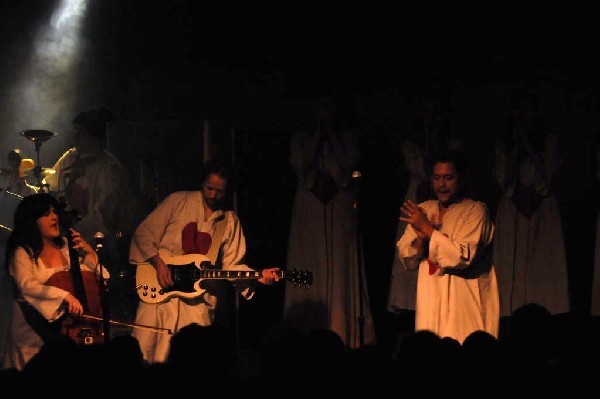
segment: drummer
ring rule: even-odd
[[[132,232],[147,212],[140,208],[138,193],[129,172],[113,154],[106,148],[108,125],[115,121],[111,111],[103,107],[97,107],[82,110],[71,120],[74,133],[74,146],[63,153],[52,168],[56,173],[45,176],[44,181],[52,192],[64,197],[71,210],[76,211],[80,217],[76,227],[88,242],[94,242],[95,233],[101,232],[107,237],[120,232],[126,235]]]

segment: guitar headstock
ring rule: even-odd
[[[286,279],[290,282],[293,287],[300,287],[306,289],[308,289],[312,283],[313,279],[313,273],[307,270],[291,269],[286,272]]]

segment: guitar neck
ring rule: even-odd
[[[221,279],[235,280],[246,279],[260,279],[262,275],[262,270],[223,270],[204,267],[204,263],[211,264],[204,259],[186,255],[175,259],[170,259],[167,263],[175,285],[166,290],[161,287],[157,279],[156,271],[152,265],[146,262],[137,264],[136,277],[136,289],[141,300],[147,303],[156,304],[168,301],[171,297],[194,298],[202,294],[205,290],[201,285],[202,280]],[[312,284],[312,273],[307,270],[291,269],[287,271],[280,270],[275,272],[279,279],[289,280],[294,287],[301,287],[306,289]]]
[[[197,277],[200,279],[260,279],[262,276],[262,271],[223,270],[213,269],[206,269],[202,270],[197,270]],[[277,274],[279,278],[284,278],[284,271],[278,271]]]

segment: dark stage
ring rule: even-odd
[[[424,50],[417,45],[406,47],[393,29],[356,30],[357,21],[332,25],[327,17],[303,18],[299,24],[293,24],[289,15],[279,15],[278,24],[248,15],[213,15],[198,1],[131,2],[111,0],[91,1],[74,30],[79,41],[70,36],[58,36],[55,10],[61,2],[24,0],[1,5],[0,30],[0,154],[6,154],[11,148],[20,147],[28,157],[36,158],[33,145],[18,134],[25,129],[47,129],[58,134],[41,146],[41,166],[48,167],[72,144],[71,119],[78,110],[94,105],[106,105],[117,116],[109,146],[126,166],[137,157],[154,160],[159,171],[160,198],[175,190],[198,188],[193,176],[205,153],[206,120],[211,122],[213,152],[233,159],[238,167],[237,206],[247,240],[247,263],[256,268],[285,267],[290,216],[296,181],[288,160],[291,132],[313,121],[313,101],[322,94],[331,94],[342,102],[348,120],[359,131],[362,154],[359,211],[367,277],[376,327],[383,342],[390,342],[390,330],[410,330],[386,311],[387,292],[394,254],[398,209],[409,179],[401,155],[401,140],[414,134],[411,129],[420,115],[419,100],[434,95],[444,99],[444,128],[447,135],[461,138],[475,168],[473,177],[476,197],[495,209],[500,191],[492,179],[493,141],[505,134],[512,93],[526,92],[540,99],[542,118],[559,136],[564,164],[553,183],[559,202],[568,256],[572,310],[575,315],[589,315],[598,195],[595,158],[600,120],[597,108],[599,60],[591,55],[550,53],[501,55],[481,53],[468,55]],[[240,338],[251,343],[282,317],[282,300],[287,283],[261,288],[252,302],[232,303],[232,320],[238,319]],[[115,281],[115,311],[130,319],[132,295],[127,281]]]

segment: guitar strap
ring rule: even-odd
[[[212,243],[207,256],[213,266],[216,265],[217,258],[222,239],[223,234],[226,222],[225,214],[215,223],[217,224],[215,232],[212,238]]]

